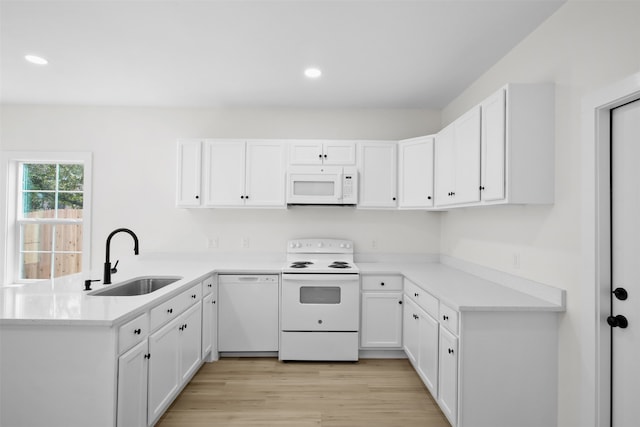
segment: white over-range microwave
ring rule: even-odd
[[[358,196],[357,168],[353,167],[319,166],[300,166],[289,168],[287,172],[287,205],[356,205]]]

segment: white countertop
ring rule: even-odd
[[[358,263],[361,274],[401,274],[429,293],[436,297],[445,304],[458,311],[565,311],[564,306],[501,285],[464,272],[440,263]]]
[[[259,260],[253,259],[249,262],[241,255],[222,258],[192,261],[176,260],[170,258],[126,259],[118,265],[119,272],[113,275],[112,282],[116,284],[134,277],[153,275],[181,276],[183,279],[147,295],[113,297],[91,295],[84,291],[84,276],[80,274],[52,280],[19,285],[11,285],[0,288],[0,325],[36,325],[112,326],[129,320],[156,305],[178,294],[212,273],[267,274],[279,273],[284,265],[282,260],[274,259]],[[439,263],[369,263],[358,262],[361,274],[401,274],[454,309],[461,311],[479,310],[564,311],[564,306],[492,282]],[[100,282],[91,284],[93,290],[105,287]],[[94,272],[90,278],[101,278],[101,273]]]

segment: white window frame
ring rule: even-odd
[[[0,182],[4,185],[0,186],[1,198],[7,203],[4,203],[5,208],[0,211],[0,219],[3,226],[0,232],[4,244],[0,253],[4,254],[0,262],[0,284],[27,283],[37,281],[37,279],[20,279],[19,272],[19,255],[20,223],[17,217],[19,202],[20,171],[19,164],[24,163],[82,163],[84,170],[83,211],[82,271],[90,271],[91,259],[91,244],[92,170],[92,154],[88,152],[29,152],[8,151],[2,152]]]

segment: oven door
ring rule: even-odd
[[[355,274],[282,274],[281,318],[282,331],[358,331],[359,319],[359,275]]]
[[[313,168],[291,169],[287,174],[287,204],[341,204],[343,199],[342,188],[342,168],[319,168]]]

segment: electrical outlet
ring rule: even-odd
[[[516,269],[520,269],[520,254],[516,252],[517,253],[513,253],[513,267]]]
[[[212,249],[218,248],[219,246],[219,238],[217,237],[213,238],[208,238],[207,241],[207,248]]]
[[[247,249],[245,248],[249,248],[249,238],[247,237],[242,237],[241,240],[241,247]]]

